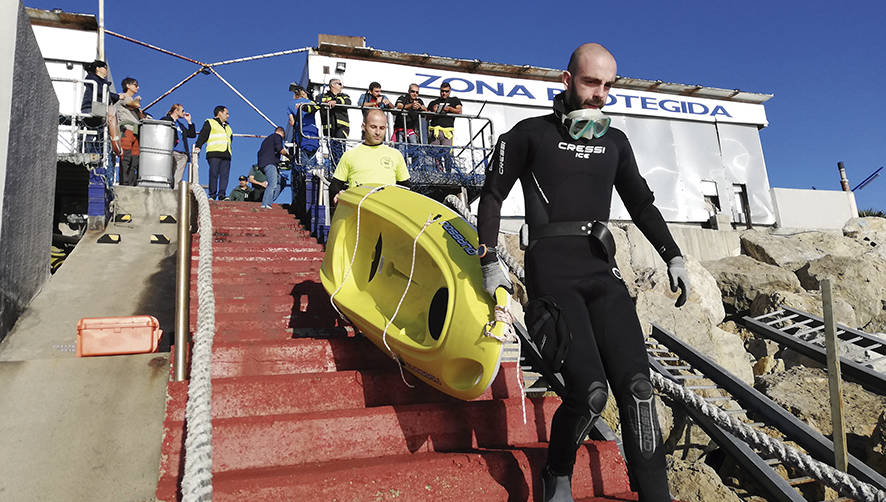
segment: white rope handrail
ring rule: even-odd
[[[211,368],[212,347],[215,330],[215,299],[212,284],[212,223],[207,195],[199,184],[191,184],[190,188],[197,202],[200,234],[197,286],[198,303],[197,326],[193,344],[186,414],[185,466],[181,484],[181,490],[184,502],[203,502],[212,500],[212,473]]]

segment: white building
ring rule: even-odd
[[[614,84],[604,111],[613,118],[612,125],[625,131],[630,138],[641,171],[656,195],[656,203],[666,220],[673,223],[707,223],[711,218],[714,207],[719,208],[720,218],[736,224],[775,225],[776,217],[758,130],[768,125],[764,104],[772,95],[619,77]],[[320,35],[318,47],[309,52],[301,83],[322,92],[331,78],[341,78],[345,89],[355,102],[372,81],[378,81],[392,101],[406,92],[410,83],[417,83],[425,103],[439,96],[438,89],[441,82],[449,82],[454,95],[463,101],[463,116],[480,116],[472,121],[461,117],[455,124],[455,152],[467,145],[477,149],[460,152],[465,164],[482,170],[483,152],[494,146],[496,137],[524,118],[550,113],[553,97],[563,89],[560,79],[562,70],[501,64],[380,50],[366,47],[363,37],[335,37]],[[518,218],[523,215],[522,190],[514,189],[503,207],[503,215]],[[610,216],[614,220],[629,220],[628,213],[616,195]],[[360,124],[360,111],[351,110],[351,124]],[[351,127],[351,137],[359,141],[360,127]]]

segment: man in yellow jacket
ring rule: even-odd
[[[205,121],[195,144],[195,151],[198,155],[201,148],[206,144],[206,158],[209,165],[209,199],[225,200],[231,161],[232,129],[228,123],[229,113],[227,107],[221,105],[214,107],[214,117]]]

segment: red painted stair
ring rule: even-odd
[[[478,399],[467,403],[448,397],[406,375],[413,388],[404,384],[395,362],[337,318],[318,279],[323,250],[281,206],[261,211],[256,203],[212,202],[214,259],[213,280],[216,303],[216,332],[212,359],[213,491],[215,500],[281,501],[445,500],[539,500],[539,472],[543,466],[550,419],[559,402],[556,398],[526,399],[527,422],[524,426],[516,363],[506,363],[490,389]],[[576,501],[637,500],[630,491],[625,468],[614,442],[586,442],[580,450],[573,483]],[[188,382],[169,382],[157,499],[177,500],[183,464],[184,418]],[[196,271],[199,235],[194,238],[191,274],[191,331],[196,325]]]

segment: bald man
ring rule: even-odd
[[[362,126],[364,141],[355,148],[343,153],[334,173],[329,189],[329,199],[337,204],[337,193],[346,188],[368,183],[375,184],[398,184],[409,187],[409,175],[403,155],[397,150],[383,144],[387,128],[387,117],[381,109],[370,109],[365,116]]]
[[[613,187],[619,193],[633,220],[667,264],[672,290],[683,289],[676,306],[684,304],[690,285],[681,253],[654,203],[653,194],[640,174],[629,142],[623,131],[609,127],[609,119],[600,112],[617,77],[616,62],[611,53],[599,44],[584,44],[575,50],[561,79],[566,90],[554,98],[552,114],[523,120],[499,139],[482,189],[478,215],[479,251],[485,288],[492,296],[498,287],[512,289],[496,255],[502,203],[518,178],[523,190],[528,231],[525,259],[526,286],[530,301],[526,307],[526,323],[550,371],[562,373],[567,391],[553,418],[547,461],[542,477],[545,502],[572,501],[571,478],[578,448],[603,410],[611,388],[620,412],[624,448],[631,477],[641,501],[670,501],[665,464],[642,330],[633,303],[615,262],[614,241],[607,228]],[[565,330],[545,321],[549,316],[566,318]]]

